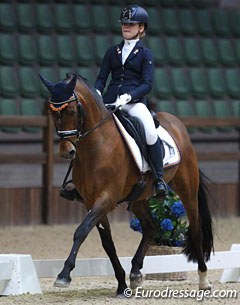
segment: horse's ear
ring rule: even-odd
[[[44,85],[46,86],[49,91],[51,91],[55,85],[54,83],[48,80],[39,73],[39,76]]]
[[[76,85],[77,75],[75,72],[72,78],[68,84],[67,85],[67,91],[72,92],[73,92]]]

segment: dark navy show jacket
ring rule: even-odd
[[[143,42],[139,40],[133,49],[123,65],[122,62],[122,50],[124,43],[124,41],[117,45],[110,47],[105,54],[101,66],[99,74],[95,83],[95,88],[99,90],[102,93],[105,87],[109,75],[111,72],[111,80],[106,93],[103,97],[104,103],[107,104],[114,103],[118,95],[126,93],[130,94],[132,98],[132,102],[146,102],[144,97],[151,91],[154,73],[154,59],[151,51],[144,46]]]

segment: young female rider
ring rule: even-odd
[[[147,103],[145,96],[151,91],[154,72],[154,61],[153,56],[150,50],[145,48],[141,39],[145,34],[148,24],[148,14],[145,9],[137,5],[130,5],[123,9],[120,18],[123,40],[120,44],[110,47],[107,51],[104,57],[101,65],[99,74],[95,83],[95,87],[100,95],[103,91],[108,77],[110,73],[112,78],[103,99],[105,104],[113,104],[119,106],[131,116],[138,117],[142,122],[144,126],[148,151],[151,160],[152,168],[154,175],[156,194],[157,197],[164,197],[167,193],[166,183],[163,180],[163,160],[161,146],[161,141],[157,134],[152,116],[146,105]]]
[[[167,188],[163,178],[163,160],[161,146],[161,141],[157,134],[152,116],[146,105],[147,103],[145,96],[151,91],[154,72],[154,61],[153,56],[150,50],[145,48],[141,40],[145,35],[148,24],[148,14],[145,9],[137,5],[130,5],[123,9],[120,18],[123,40],[120,44],[110,47],[105,54],[101,65],[99,74],[95,83],[95,87],[98,93],[102,94],[106,84],[109,75],[111,72],[112,79],[103,98],[104,104],[112,104],[119,106],[131,116],[137,117],[142,121],[145,130],[148,153],[151,160],[151,165],[155,183],[156,196],[163,198],[167,193]],[[60,190],[60,195],[68,199],[72,200],[77,197],[77,191],[70,184]]]

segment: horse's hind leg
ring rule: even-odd
[[[117,295],[122,295],[124,291],[127,287],[127,285],[125,281],[125,272],[121,265],[121,264],[116,253],[116,251],[112,237],[109,222],[107,216],[105,216],[97,226],[101,239],[103,247],[108,255],[113,267],[118,284]]]
[[[142,275],[140,269],[142,269],[143,265],[143,261],[148,248],[149,243],[153,240],[154,235],[156,229],[154,224],[152,218],[150,211],[148,207],[148,202],[146,201],[139,201],[133,204],[132,205],[132,210],[133,212],[140,221],[142,229],[142,238],[138,248],[132,260],[132,268],[130,274],[130,285],[132,289],[134,289],[139,286],[142,282]]]

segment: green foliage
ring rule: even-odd
[[[149,207],[155,224],[157,229],[154,239],[155,243],[159,245],[174,246],[183,246],[185,239],[185,235],[188,228],[188,224],[185,210],[181,201],[178,195],[171,190],[170,190],[168,195],[164,201],[160,201],[152,196],[149,200]],[[139,220],[134,216],[130,221],[130,226],[133,230],[137,231],[142,232],[142,229]]]

